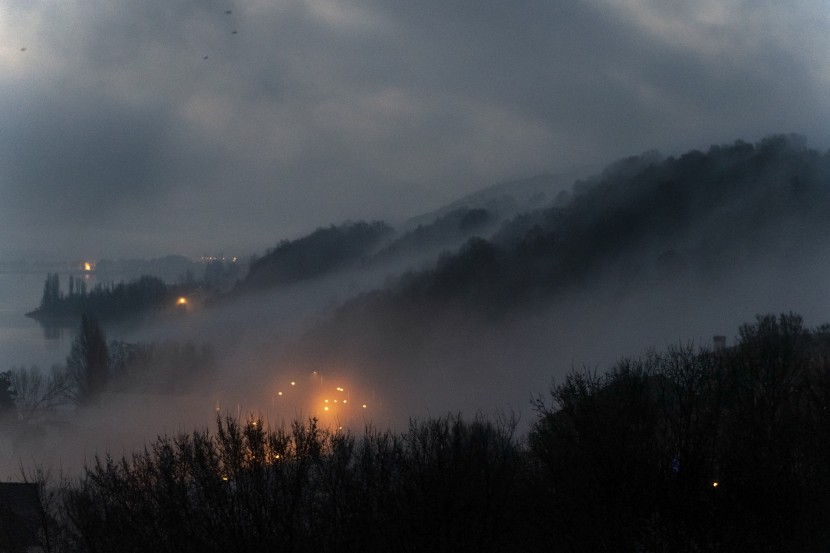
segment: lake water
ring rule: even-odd
[[[0,371],[5,371],[14,366],[27,366],[36,365],[43,369],[47,369],[56,363],[63,364],[70,349],[74,332],[70,329],[47,333],[37,321],[25,316],[25,313],[34,309],[40,304],[46,273],[24,272],[0,272]],[[62,286],[66,286],[66,276],[62,276]]]

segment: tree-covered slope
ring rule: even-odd
[[[773,136],[753,145],[741,142],[663,159],[653,153],[624,160],[608,167],[600,176],[575,184],[572,200],[567,205],[547,208],[515,217],[489,240],[472,240],[455,254],[442,256],[432,270],[408,276],[391,294],[400,297],[417,296],[424,301],[458,301],[502,310],[558,293],[562,289],[614,274],[624,281],[660,279],[685,269],[714,276],[764,256],[807,255],[830,240],[830,155],[807,148],[798,136]]]
[[[332,318],[310,333],[306,340],[316,352],[325,349],[320,342],[329,344],[331,350],[384,348],[383,343],[417,342],[420,336],[449,318],[503,320],[512,319],[524,312],[544,310],[563,297],[599,292],[619,298],[633,292],[646,293],[652,287],[674,287],[675,298],[685,293],[683,287],[704,282],[710,284],[769,281],[767,289],[788,270],[795,283],[799,268],[811,266],[813,257],[828,247],[830,235],[830,154],[809,149],[798,136],[771,136],[755,144],[740,142],[666,158],[655,152],[625,159],[609,166],[598,176],[575,183],[570,200],[522,214],[501,226],[489,239],[473,238],[455,252],[442,254],[430,269],[407,273],[386,288],[362,295],[343,305]],[[756,300],[751,309],[764,309]]]
[[[318,229],[310,234],[292,241],[285,240],[261,257],[252,262],[247,276],[239,285],[240,290],[266,289],[274,286],[292,283],[322,275],[332,271],[355,265],[370,256],[379,243],[393,231],[387,224],[378,221],[372,222],[359,221]]]

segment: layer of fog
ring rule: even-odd
[[[349,299],[383,286],[402,272],[431,266],[433,251],[418,257],[398,258],[391,264],[349,270],[268,292],[247,295],[217,307],[198,306],[184,316],[160,317],[136,330],[114,329],[110,337],[136,342],[187,341],[210,344],[216,353],[217,369],[197,382],[189,382],[186,394],[109,393],[95,406],[53,413],[48,424],[34,426],[13,439],[3,440],[1,474],[13,478],[21,464],[51,466],[74,472],[97,452],[123,456],[152,442],[156,436],[212,427],[216,416],[262,416],[273,426],[317,415],[326,424],[360,432],[366,423],[399,431],[415,418],[462,412],[465,416],[511,414],[519,416],[521,432],[531,427],[535,416],[532,400],[545,396],[553,380],[560,382],[573,369],[607,370],[617,359],[688,342],[710,348],[713,335],[722,334],[733,344],[740,324],[751,321],[757,314],[793,311],[802,314],[808,327],[826,322],[830,299],[823,284],[830,278],[830,248],[784,229],[765,254],[735,251],[735,262],[716,273],[706,273],[693,266],[666,273],[654,270],[659,249],[645,251],[605,270],[589,283],[556,296],[548,305],[512,313],[496,322],[467,312],[444,312],[418,326],[422,334],[390,340],[388,334],[372,326],[372,313],[365,313],[367,326],[339,328],[337,339],[323,341],[305,358],[297,356],[296,342],[338,313],[336,309]],[[653,263],[642,280],[625,263],[634,258]],[[322,412],[324,395],[340,401],[337,415]],[[789,248],[800,240],[809,243]]]
[[[371,344],[372,337],[363,335],[359,329],[343,329],[342,342],[350,339],[374,349],[370,354],[341,347],[337,353],[364,367],[351,367],[354,372],[366,372],[396,407],[387,420],[400,428],[410,417],[435,416],[458,411],[467,414],[509,412],[520,414],[525,430],[535,417],[531,399],[545,395],[553,379],[560,382],[569,371],[586,367],[604,371],[623,356],[637,356],[652,348],[662,350],[674,344],[693,342],[698,347],[711,347],[713,335],[727,335],[729,345],[734,344],[740,324],[754,320],[756,314],[794,311],[803,315],[808,326],[825,323],[830,301],[822,285],[830,276],[830,267],[825,263],[818,264],[811,258],[802,258],[781,266],[762,260],[713,281],[685,274],[657,283],[620,290],[618,281],[603,280],[597,285],[556,300],[548,309],[493,324],[458,313],[431,322],[430,332],[414,343],[403,336],[400,344]]]

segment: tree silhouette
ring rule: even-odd
[[[106,387],[108,379],[109,365],[109,358],[105,335],[96,320],[85,314],[82,318],[79,333],[74,341],[69,355],[67,359],[67,370],[76,385],[75,399],[78,404],[86,404],[97,398]]]
[[[15,407],[15,400],[16,394],[12,384],[12,376],[11,371],[7,371],[0,373],[0,420],[4,419],[8,416],[14,413]]]

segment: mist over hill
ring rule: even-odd
[[[281,242],[253,263],[248,274],[216,307],[189,316],[184,339],[215,342],[219,357],[255,376],[253,383],[285,373],[335,372],[384,390],[399,407],[398,416],[455,409],[528,409],[529,399],[554,376],[563,374],[575,365],[602,366],[623,355],[686,340],[709,346],[712,335],[726,332],[758,313],[797,311],[809,322],[824,320],[830,302],[822,284],[829,278],[830,154],[809,148],[803,136],[773,135],[753,144],[740,141],[670,157],[654,151],[616,161],[594,176],[573,182],[570,189],[542,196],[527,191],[559,182],[544,176],[494,187],[507,210],[487,191],[471,198],[488,198],[483,206],[466,197],[396,230],[381,222],[351,222],[321,228],[307,236]],[[183,331],[180,322],[148,330],[150,338]],[[510,211],[534,197],[532,209]],[[240,379],[233,376],[233,386],[245,388]]]
[[[445,251],[426,267],[385,280],[385,285],[348,300],[310,330],[292,350],[291,362],[311,366],[346,366],[402,389],[415,379],[420,385],[434,377],[421,406],[435,410],[460,388],[472,407],[486,405],[485,397],[499,397],[519,409],[536,384],[577,364],[603,364],[620,355],[690,338],[706,346],[713,336],[758,313],[794,309],[810,320],[820,320],[829,305],[821,283],[827,281],[830,208],[830,154],[810,149],[801,136],[776,134],[753,145],[742,141],[668,158],[654,151],[620,160],[593,177],[575,182],[570,193],[505,221],[488,234],[476,235],[455,251]]]
[[[269,411],[275,417],[319,415],[316,394],[278,405],[276,395],[289,382],[340,382],[378,408],[367,416],[378,425],[406,425],[408,418],[432,414],[512,411],[527,420],[533,398],[575,367],[606,367],[621,357],[685,341],[708,347],[714,334],[726,334],[759,313],[799,312],[809,326],[825,322],[830,302],[824,283],[830,281],[830,200],[830,154],[809,148],[799,136],[776,135],[752,145],[741,141],[669,157],[654,151],[617,161],[595,176],[574,182],[569,189],[537,198],[533,208],[507,215],[497,207],[454,202],[413,226],[394,229],[387,223],[355,221],[323,227],[305,236],[280,242],[223,285],[210,286],[207,267],[203,281],[190,283],[198,293],[189,304],[143,317],[136,325],[111,335],[146,351],[166,342],[211,346],[213,367],[198,378],[181,377],[169,391],[171,409],[187,397],[192,412],[210,416],[215,405],[234,406],[237,413]],[[128,401],[123,394],[159,386],[141,381],[145,373],[164,383],[164,375],[151,367],[136,372],[106,404],[116,406]],[[142,440],[153,423],[148,419],[135,427]],[[499,198],[511,197],[510,186],[499,185]],[[516,180],[520,197],[528,183]]]

